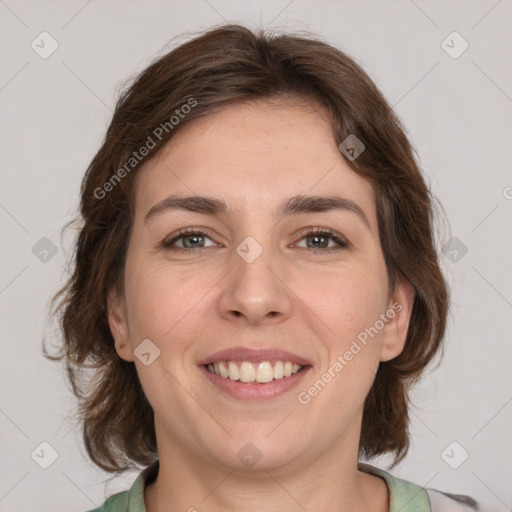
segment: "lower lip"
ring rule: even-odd
[[[306,367],[299,372],[288,377],[284,377],[267,383],[245,383],[240,381],[236,381],[210,373],[204,366],[200,366],[200,369],[210,381],[221,390],[235,398],[241,400],[267,400],[275,398],[284,394],[297,386],[311,367]]]

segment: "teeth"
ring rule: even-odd
[[[228,377],[232,380],[237,381],[235,380],[240,380],[240,374],[239,369],[237,364],[233,362],[229,362],[229,368]]]
[[[226,378],[228,378],[229,374],[229,370],[223,362],[220,362],[219,364],[219,368],[221,377]]]
[[[263,383],[270,382],[274,379],[274,372],[272,366],[269,362],[262,362],[257,364],[256,378],[257,382]]]
[[[271,362],[265,361],[257,363],[253,363],[246,361],[241,362],[229,361],[224,361],[216,363],[211,363],[205,366],[209,372],[218,376],[236,381],[240,380],[241,382],[248,383],[256,382],[261,383],[266,383],[296,374],[302,369],[302,366],[293,363],[289,361],[276,361],[273,367]]]
[[[282,362],[281,361],[277,361],[274,367],[274,377],[275,379],[279,379],[284,377],[284,367]]]
[[[240,368],[240,380],[243,382],[252,382],[256,380],[256,371],[254,365],[249,362],[245,361],[241,363]]]

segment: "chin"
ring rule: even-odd
[[[298,440],[294,440],[293,444],[290,444],[290,436],[285,436],[265,437],[265,435],[251,436],[246,434],[242,437],[236,438],[237,437],[230,438],[229,442],[213,452],[210,453],[210,457],[216,462],[230,471],[249,471],[253,472],[274,470],[287,465],[299,458],[304,449],[303,443]]]

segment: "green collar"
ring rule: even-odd
[[[390,495],[390,512],[430,512],[430,506],[428,497],[425,489],[407,481],[395,477],[385,471],[365,463],[358,463],[358,470],[380,477],[384,479],[388,487]],[[146,512],[144,501],[144,488],[155,480],[158,473],[159,465],[158,460],[144,469],[138,476],[131,487],[129,491],[121,492],[110,497],[100,508],[93,512]]]
[[[395,477],[383,470],[364,463],[358,463],[358,470],[380,477],[384,479],[388,487],[390,495],[390,512],[430,512],[430,503],[425,489],[413,483]]]

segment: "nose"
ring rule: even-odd
[[[267,324],[273,324],[281,322],[290,316],[293,307],[292,292],[288,286],[286,273],[284,268],[279,266],[275,261],[270,265],[265,256],[267,254],[265,250],[257,259],[251,262],[244,261],[238,254],[234,254],[234,268],[226,277],[219,302],[220,312],[223,317],[231,321],[244,322],[250,325]]]

